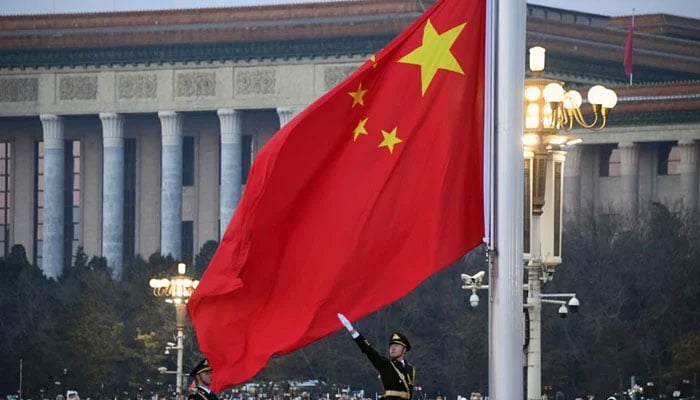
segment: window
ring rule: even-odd
[[[553,249],[555,257],[561,257],[561,236],[562,228],[561,224],[562,206],[562,194],[563,172],[563,163],[555,160],[554,165],[554,222],[554,238]]]
[[[604,177],[611,177],[620,176],[621,162],[619,149],[618,149],[613,145],[609,145],[601,148],[599,155],[599,176]]]
[[[661,143],[657,148],[658,153],[657,158],[658,162],[657,167],[657,175],[676,175],[680,174],[680,148],[670,143]]]
[[[81,144],[79,140],[67,140],[64,147],[65,151],[64,195],[65,193],[64,208],[64,265],[72,265],[78,248],[80,245],[80,231],[81,181],[80,177],[81,173]]]
[[[182,221],[182,236],[181,240],[182,246],[181,252],[182,256],[182,261],[189,265],[193,265],[194,254],[194,244],[193,225],[193,221]]]
[[[123,241],[123,258],[125,262],[133,261],[135,254],[135,237],[136,227],[135,223],[136,209],[136,138],[124,138],[124,200]]]
[[[43,141],[37,141],[35,144],[35,153],[34,157],[35,163],[35,180],[34,201],[35,205],[34,214],[34,247],[33,251],[34,257],[33,261],[37,266],[41,267],[42,263],[43,226],[44,186],[44,150]]]
[[[11,142],[0,142],[0,256],[4,257],[9,254],[9,248],[11,216],[11,196],[10,187],[11,165]]]
[[[194,137],[188,136],[183,136],[183,157],[182,180],[182,186],[194,186],[195,176],[195,144]]]
[[[251,167],[252,159],[252,143],[253,135],[241,135],[242,166],[241,171],[242,175],[241,178],[241,182],[243,185],[247,183],[247,178]]]
[[[523,252],[528,255],[531,251],[531,245],[530,241],[531,231],[531,214],[532,210],[531,205],[532,201],[531,184],[532,159],[525,159],[524,164],[524,196],[525,194],[524,203],[524,227],[523,248]]]

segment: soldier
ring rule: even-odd
[[[212,369],[209,365],[207,359],[205,358],[198,363],[190,373],[189,375],[194,378],[195,384],[196,386],[194,392],[188,396],[188,400],[218,400],[216,394],[211,391],[210,387],[212,379]]]
[[[361,351],[365,354],[372,364],[379,372],[384,391],[383,400],[410,400],[412,397],[413,388],[415,380],[415,368],[407,362],[404,358],[405,353],[411,349],[409,341],[403,334],[396,332],[392,334],[389,344],[389,358],[384,357],[378,353],[362,335],[354,329],[349,320],[342,314],[337,315],[343,325],[349,332]]]

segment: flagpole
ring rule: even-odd
[[[484,211],[484,240],[490,255],[494,241],[492,228],[494,225],[494,195],[493,186],[495,170],[495,160],[494,151],[495,145],[494,124],[495,116],[494,112],[495,80],[495,64],[494,60],[495,46],[495,34],[493,28],[495,25],[495,1],[488,0],[486,10],[485,58],[484,73],[484,147],[483,151]],[[489,264],[491,259],[489,256]]]
[[[635,13],[635,8],[633,8],[632,11],[632,31],[634,31]],[[633,70],[630,74],[629,79],[629,85],[632,86],[633,84]]]
[[[522,137],[524,121],[522,94],[524,89],[526,0],[494,0],[496,15],[490,32],[495,36],[495,78],[496,86],[495,119],[495,179],[493,186],[495,195],[494,206],[494,250],[490,272],[489,331],[489,397],[493,400],[523,399],[523,242],[523,158]]]

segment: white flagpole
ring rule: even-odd
[[[489,396],[491,400],[515,400],[523,398],[523,280],[523,159],[522,136],[524,125],[523,100],[525,65],[526,0],[492,0],[495,5],[496,19],[491,31],[495,33],[495,83],[496,87],[495,116],[495,173],[493,185],[495,195],[494,208],[493,252],[489,288]]]
[[[494,20],[495,16],[494,1],[487,0],[486,15],[485,58],[484,75],[485,79],[484,86],[484,141],[483,158],[484,224],[484,236],[483,241],[490,250],[493,244],[492,229],[494,225],[493,216],[493,204],[494,198],[493,189],[494,175],[495,171],[494,156],[494,122],[495,116],[494,111],[495,81],[495,66],[494,59],[495,43]]]

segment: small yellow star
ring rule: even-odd
[[[393,149],[395,145],[402,142],[400,138],[396,136],[397,134],[397,127],[394,127],[392,131],[388,132],[382,130],[381,132],[385,139],[379,144],[378,148],[387,147],[390,153],[393,154]]]
[[[371,63],[372,61],[372,67],[375,68],[377,67],[376,56],[377,55],[372,55],[370,58]]]
[[[348,93],[353,99],[353,103],[351,108],[355,108],[353,107],[358,104],[362,106],[364,106],[364,104],[363,97],[368,90],[366,89],[362,89],[361,85],[362,85],[360,81],[357,91]]]
[[[441,34],[437,33],[430,20],[428,20],[424,29],[422,45],[403,57],[397,62],[410,64],[419,65],[421,70],[422,95],[425,95],[427,90],[436,74],[439,69],[455,72],[463,75],[464,73],[459,63],[450,50],[450,49],[467,23],[456,26]]]
[[[366,122],[367,124],[368,118],[367,118],[360,120],[358,124],[354,130],[354,136],[353,140],[356,141],[359,136],[363,134],[366,135],[369,133],[367,131],[365,127]]]

